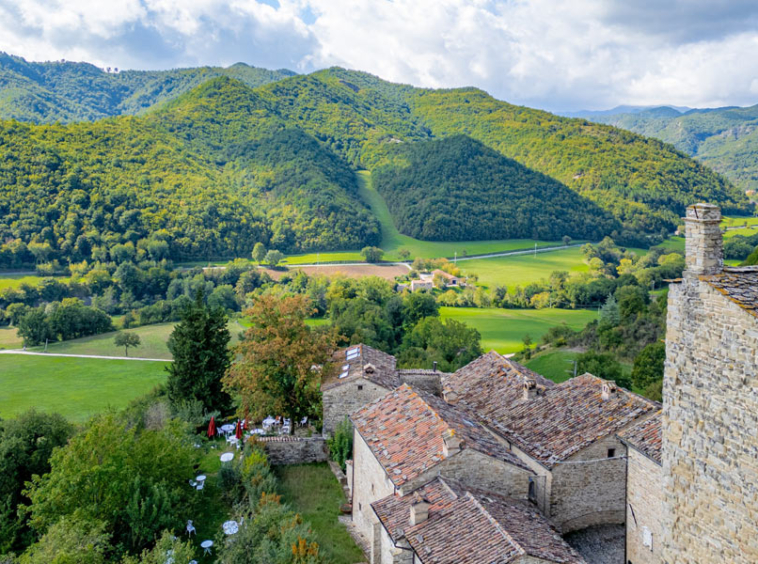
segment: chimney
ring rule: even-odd
[[[410,507],[410,525],[413,526],[425,522],[428,518],[430,503],[425,499],[417,495]]]
[[[685,222],[685,255],[686,265],[685,272],[696,276],[719,273],[723,270],[723,241],[720,227],[721,215],[719,207],[711,204],[700,203],[687,207]]]
[[[369,363],[364,366],[364,372],[367,374],[374,374],[376,369],[374,365],[370,363]]]
[[[538,395],[538,391],[536,381],[532,379],[525,379],[523,386],[523,400],[526,401],[535,399]]]
[[[461,449],[461,445],[462,441],[457,437],[453,429],[448,429],[443,435],[443,453],[446,458],[458,453]]]
[[[615,383],[611,382],[604,382],[602,386],[602,390],[601,397],[603,401],[607,401],[616,395],[618,389]]]
[[[438,362],[436,361],[434,361],[433,364],[433,371],[437,371]]]
[[[454,404],[457,402],[458,398],[457,394],[455,391],[448,389],[444,389],[443,392],[443,398],[447,403]]]

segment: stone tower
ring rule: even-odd
[[[686,268],[682,282],[670,284],[668,305],[662,434],[662,457],[665,495],[663,561],[669,564],[758,564],[758,271],[755,267],[724,268],[719,208],[711,205],[697,204],[686,209]]]

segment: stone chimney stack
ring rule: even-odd
[[[424,499],[419,496],[415,499],[410,508],[410,525],[413,526],[425,522],[428,518],[430,505],[427,500]]]
[[[446,458],[453,455],[458,453],[461,449],[461,443],[462,441],[458,438],[453,429],[448,429],[443,435],[443,453]]]
[[[603,382],[601,390],[601,397],[603,401],[607,401],[614,397],[618,390],[617,385],[613,382]]]
[[[523,400],[526,401],[531,400],[536,398],[538,394],[538,391],[536,383],[533,379],[525,379],[523,386]]]
[[[719,207],[711,204],[699,203],[688,207],[685,216],[686,249],[685,254],[686,264],[685,273],[697,276],[717,273],[723,271],[723,239],[720,227],[721,215]]]

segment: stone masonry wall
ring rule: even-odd
[[[383,529],[371,506],[373,502],[395,493],[395,487],[359,433],[355,430],[354,435],[353,470],[353,500],[352,504],[353,522],[358,530],[371,543],[372,564],[379,564],[381,551],[381,533]]]
[[[661,564],[662,541],[663,537],[663,476],[661,466],[651,459],[633,448],[628,448],[627,510],[626,525],[627,561],[631,564]],[[645,528],[650,532],[652,541],[652,548],[644,546]]]
[[[596,525],[623,524],[625,519],[626,487],[626,447],[614,436],[609,436],[592,444],[564,462],[555,465],[552,471],[549,515],[559,529],[565,533]],[[608,449],[615,449],[614,458],[608,458]]]
[[[273,465],[284,465],[319,462],[324,462],[328,460],[328,451],[325,439],[322,437],[264,437],[258,440],[263,444],[270,462]]]
[[[327,436],[332,434],[337,425],[356,410],[386,395],[390,390],[364,379],[357,379],[325,390],[322,395],[323,409],[323,434]]]
[[[754,564],[758,561],[758,320],[697,277],[685,272],[684,282],[670,287],[667,326],[663,424],[663,466],[665,490],[665,528],[669,533],[664,546],[663,559],[669,564],[709,564],[713,563]]]
[[[441,375],[440,371],[436,373],[430,371],[429,373],[403,373],[402,370],[399,374],[400,379],[405,383],[406,383],[417,389],[439,396],[442,394]]]

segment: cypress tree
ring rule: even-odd
[[[203,291],[198,291],[195,301],[182,312],[182,317],[170,337],[167,348],[173,353],[174,362],[165,369],[169,372],[167,385],[170,401],[175,404],[195,400],[202,402],[205,408],[210,411],[225,411],[231,407],[231,397],[223,390],[221,380],[231,364],[230,353],[228,347],[231,335],[227,327],[227,317],[223,308],[206,306]]]

